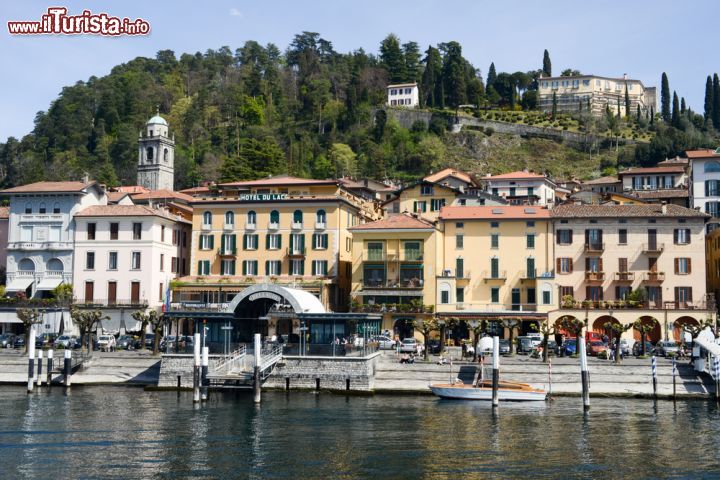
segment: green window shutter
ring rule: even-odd
[[[230,270],[229,274],[234,276],[236,272],[236,264],[235,260],[232,260],[230,263]]]
[[[247,250],[248,246],[248,236],[247,234],[243,234],[243,250]]]
[[[327,233],[323,234],[322,235],[324,242],[324,248],[329,248],[329,243],[328,238],[329,238]]]
[[[280,234],[278,234],[277,238],[278,242],[277,240],[278,249],[281,249],[282,247],[282,235]]]
[[[235,253],[237,248],[236,241],[236,234],[232,234],[231,237],[231,244],[232,252]]]
[[[266,243],[265,247],[267,251],[268,250],[270,249],[270,234],[266,234]]]
[[[265,263],[265,276],[270,275],[270,271],[269,266],[270,261],[266,260]]]
[[[304,270],[305,262],[304,260],[300,260],[300,275],[304,275]],[[304,235],[303,237],[300,238],[304,238]]]
[[[314,276],[316,275],[316,261],[312,261],[311,268],[311,275]]]
[[[419,202],[415,201],[413,203],[413,212],[416,213],[418,212],[418,203]]]
[[[301,234],[300,237],[300,252],[303,252],[305,248],[305,234]]]
[[[212,235],[209,235],[209,247],[211,250],[214,249],[214,235],[210,234]]]
[[[293,250],[294,246],[294,235],[292,234],[290,234],[290,247],[289,247],[291,251]]]
[[[221,251],[223,251],[224,252],[226,248],[226,237],[223,233],[223,235],[221,235]]]
[[[198,275],[202,275],[202,261],[198,261],[197,273]]]
[[[317,238],[318,234],[313,234],[312,237],[312,249],[317,249]]]
[[[246,261],[243,261],[242,264],[242,274],[243,276],[247,275],[247,266]]]

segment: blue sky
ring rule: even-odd
[[[567,67],[598,75],[619,76],[626,73],[648,85],[659,86],[661,73],[666,70],[672,87],[695,110],[702,113],[705,79],[710,72],[720,72],[720,64],[713,33],[714,19],[720,11],[720,2],[710,0],[684,1],[583,2],[562,0],[489,2],[477,0],[391,2],[368,0],[351,2],[340,0],[331,1],[213,0],[203,2],[147,0],[46,2],[29,1],[3,2],[0,9],[3,30],[0,36],[0,58],[4,67],[0,80],[0,142],[9,136],[19,137],[31,131],[36,112],[46,109],[63,87],[89,77],[106,75],[113,66],[139,56],[153,57],[159,49],[172,49],[177,53],[202,51],[226,45],[233,50],[251,39],[264,43],[272,42],[284,50],[295,34],[304,30],[318,32],[343,53],[360,47],[375,54],[380,41],[391,31],[405,41],[416,40],[424,51],[428,45],[451,40],[460,41],[465,56],[485,75],[492,60],[499,71],[540,69],[543,49],[550,51],[554,74]],[[146,37],[103,38],[90,36],[59,37],[55,36],[15,37],[8,34],[5,24],[10,20],[36,20],[49,6],[65,5],[73,15],[84,9],[132,18],[142,17],[151,23],[152,33]]]

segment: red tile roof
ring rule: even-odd
[[[107,192],[108,201],[112,203],[116,203],[123,199],[125,197],[129,195],[129,193],[123,192],[114,191],[112,192]]]
[[[268,178],[248,181],[234,182],[220,184],[221,187],[242,187],[265,186],[269,186],[316,185],[337,185],[339,180],[331,179],[322,180],[301,178],[289,176],[277,176]]]
[[[633,217],[638,218],[659,217],[682,218],[688,217],[703,218],[710,218],[710,216],[697,210],[687,208],[671,204],[665,205],[666,209],[664,214],[662,211],[663,205],[659,204],[589,205],[583,205],[566,204],[557,206],[552,209],[552,218],[596,218],[600,217],[627,218]]]
[[[407,229],[418,229],[433,230],[434,226],[428,221],[415,217],[410,214],[400,214],[390,216],[384,219],[364,224],[354,226],[348,229],[354,231],[369,230],[384,230]]]
[[[167,190],[163,189],[164,190],[154,190],[143,193],[135,194],[132,195],[133,200],[141,201],[145,200],[160,199],[176,199],[188,202],[192,201],[195,198],[191,196],[184,193]]]
[[[440,218],[444,220],[463,220],[486,219],[515,219],[538,218],[550,218],[550,211],[545,206],[517,205],[512,206],[447,206],[442,208],[440,214]]]
[[[38,182],[11,188],[0,191],[2,194],[25,193],[70,193],[81,192],[87,188],[97,184],[93,181],[87,183],[78,181],[63,181],[61,182]]]
[[[618,175],[620,177],[626,175],[653,174],[660,173],[685,173],[685,167],[681,165],[677,165],[675,166],[649,167],[643,168],[631,168],[627,170],[619,172]]]
[[[460,179],[460,180],[474,186],[475,182],[472,177],[468,174],[459,170],[451,168],[446,168],[433,174],[427,176],[423,178],[423,180],[436,183],[448,177],[454,177]]]
[[[615,183],[621,182],[620,181],[617,177],[613,176],[604,176],[599,178],[582,182],[583,185],[597,185]]]
[[[517,179],[539,179],[546,178],[544,175],[526,171],[517,171],[496,175],[483,177],[487,180]]]
[[[171,214],[165,210],[153,208],[143,205],[99,205],[87,207],[75,215],[77,217],[127,217],[150,216],[156,216],[175,221],[190,223],[180,217]]]
[[[701,149],[697,150],[687,150],[685,153],[689,159],[698,158],[720,158],[720,154],[714,149]]]
[[[194,195],[206,193],[210,191],[210,188],[206,186],[201,186],[203,187],[194,187],[181,190],[178,192],[193,196]]]
[[[150,190],[147,188],[143,186],[137,185],[131,185],[127,186],[121,186],[114,189],[118,192],[122,192],[132,194],[149,192]]]

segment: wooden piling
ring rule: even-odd
[[[46,382],[48,386],[51,386],[52,382],[52,371],[54,367],[53,362],[53,357],[54,353],[52,349],[50,349],[49,351],[48,349],[47,362],[47,378]]]
[[[28,372],[27,393],[33,393],[34,375],[34,369],[35,347],[35,326],[31,324],[26,340],[28,347]]]
[[[193,403],[200,403],[200,379],[201,347],[201,337],[199,333],[195,333],[193,345],[194,349],[193,379]]]
[[[207,401],[208,397],[208,392],[209,382],[208,378],[209,360],[209,347],[202,347],[201,372],[201,401]]]

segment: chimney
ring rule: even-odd
[[[628,77],[627,73],[624,73],[623,75],[623,79],[626,80],[628,79]]]
[[[83,183],[88,184],[90,180],[89,179],[89,173],[84,171],[82,179]]]
[[[661,212],[663,215],[667,214],[667,203],[666,201],[662,201],[661,204]]]

